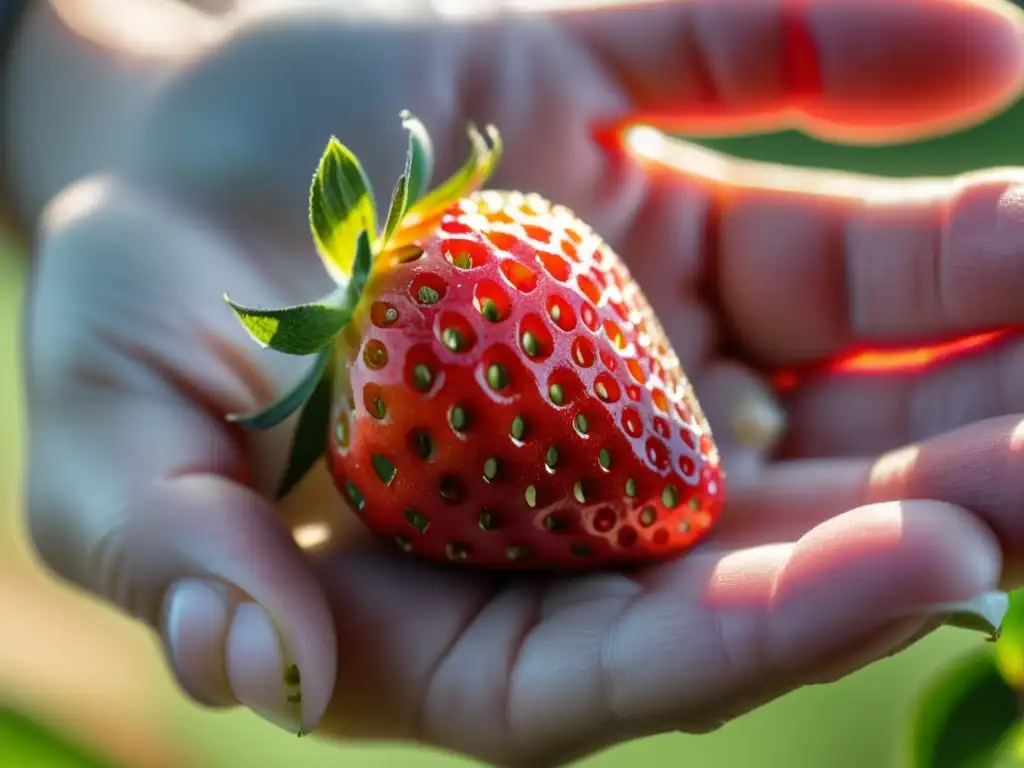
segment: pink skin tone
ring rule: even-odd
[[[204,15],[174,3],[138,1],[141,16],[122,22],[101,13],[105,3],[49,0],[33,10],[13,52],[6,108],[8,196],[31,238],[35,272],[27,310],[31,455],[28,505],[33,541],[53,571],[155,626],[185,692],[211,706],[246,705],[282,727],[348,738],[415,739],[503,764],[549,765],[641,734],[706,730],[800,685],[836,678],[891,652],[932,626],[936,607],[1016,580],[1024,555],[1019,476],[1024,440],[1017,342],[913,376],[814,383],[789,395],[783,454],[770,454],[773,440],[729,438],[737,401],[783,417],[754,370],[758,364],[808,362],[857,341],[909,343],[1023,321],[1024,170],[1006,169],[946,180],[899,182],[846,177],[740,162],[635,132],[631,153],[608,152],[607,127],[642,115],[673,127],[739,131],[788,124],[832,140],[874,142],[928,135],[981,120],[1016,97],[1024,67],[1022,19],[1009,5],[943,0],[808,0],[792,4],[707,0],[637,4],[516,16],[479,2],[474,18],[440,17],[413,1],[401,23],[345,6],[290,4],[271,14],[239,1],[231,15]],[[712,424],[730,476],[730,503],[714,536],[687,557],[629,576],[607,574],[552,581],[480,582],[397,556],[369,541],[321,471],[278,509],[265,496],[281,464],[289,430],[244,437],[223,422],[224,413],[256,408],[300,373],[295,360],[256,351],[220,298],[225,289],[249,303],[279,305],[316,297],[328,281],[311,248],[303,207],[310,173],[327,136],[335,132],[363,158],[380,196],[387,195],[400,169],[404,141],[397,115],[405,107],[423,119],[437,142],[441,174],[462,158],[466,119],[498,124],[509,148],[494,185],[534,191],[572,207],[622,254],[663,321]],[[718,342],[727,328],[739,353],[724,357]],[[300,686],[284,682],[290,664],[302,671]]]

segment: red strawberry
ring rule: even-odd
[[[282,494],[326,451],[335,481],[368,527],[406,551],[426,558],[501,568],[591,568],[664,557],[686,551],[712,527],[723,505],[724,475],[707,422],[656,317],[619,258],[572,212],[529,193],[477,191],[492,171],[502,149],[496,132],[490,130],[491,146],[471,127],[472,156],[462,170],[434,192],[420,196],[430,172],[430,144],[420,124],[407,114],[403,118],[411,137],[406,172],[399,181],[383,233],[379,237],[370,188],[355,157],[332,138],[314,180],[310,201],[312,230],[326,265],[342,287],[324,302],[274,311],[232,306],[252,334],[264,345],[292,354],[318,354],[317,365],[296,391],[262,413],[240,418],[248,427],[269,427],[305,403]]]

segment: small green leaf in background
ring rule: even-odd
[[[1010,608],[1003,622],[1001,635],[995,647],[996,662],[1005,679],[1018,690],[1024,690],[1024,590],[1016,590],[1010,594]]]
[[[101,760],[54,732],[20,713],[0,706],[0,766],[7,768],[33,767],[42,768],[116,768],[115,764]]]
[[[925,685],[910,724],[909,742],[904,765],[908,768],[990,768],[1013,735],[1020,713],[1017,694],[1002,677],[991,645],[959,658]]]

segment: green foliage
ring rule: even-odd
[[[281,308],[259,308],[243,306],[234,302],[226,294],[225,299],[248,332],[259,344],[283,353],[295,355],[309,355],[328,345],[352,318],[352,308],[342,300],[346,292],[342,289],[323,301]]]
[[[1002,677],[992,647],[984,647],[957,660],[926,685],[911,724],[905,762],[906,768],[985,768],[994,764],[1012,735],[1020,714],[1017,692]]]
[[[470,125],[467,132],[470,144],[470,154],[464,165],[448,179],[416,202],[409,210],[409,215],[413,217],[427,217],[435,212],[446,208],[453,203],[480,188],[492,174],[500,161],[503,150],[503,145],[498,131],[492,126],[486,127],[487,139],[474,126]]]
[[[404,173],[399,179],[392,199],[384,230],[378,249],[382,251],[412,206],[423,196],[429,183],[433,168],[433,150],[431,142],[423,124],[406,110],[401,115],[404,128],[409,132],[409,142]]]
[[[376,208],[370,183],[356,156],[335,137],[331,137],[318,166],[311,185],[309,200],[310,225],[317,249],[328,270],[339,284],[349,276],[356,256],[357,238],[361,232],[370,232],[375,239],[377,233]]]
[[[319,382],[328,375],[332,356],[332,348],[324,348],[319,354],[314,365],[292,390],[263,410],[249,414],[229,414],[226,418],[248,430],[263,430],[271,428],[282,422],[307,402],[317,389]]]
[[[0,765],[13,768],[17,766],[37,766],[41,768],[115,768],[114,764],[100,759],[48,728],[20,713],[8,708],[0,707]]]
[[[423,124],[406,110],[401,113],[402,125],[409,133],[409,142],[405,175],[408,179],[409,201],[410,205],[416,202],[425,194],[433,174],[434,159],[432,142]]]
[[[301,411],[298,424],[290,448],[288,461],[276,492],[277,499],[283,499],[325,453],[332,398],[332,393],[336,368],[328,355],[319,374],[314,373],[307,380],[312,380],[314,385]]]
[[[997,664],[1004,678],[1018,690],[1024,691],[1024,590],[1017,590],[1010,594],[1010,608],[1003,622],[1001,635],[996,645],[995,654]]]

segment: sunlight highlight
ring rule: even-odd
[[[128,2],[112,3],[101,0],[53,0],[52,8],[64,24],[78,35],[95,43],[144,56],[176,56],[190,50],[196,41],[209,39],[214,31],[213,18],[187,4],[170,0],[132,0]]]
[[[910,445],[883,455],[873,464],[869,474],[869,487],[877,487],[884,486],[887,495],[894,495],[895,489],[903,487],[905,480],[910,474],[919,457],[921,449],[919,445]]]
[[[980,353],[1019,333],[1019,328],[1009,328],[974,334],[935,344],[901,348],[858,349],[832,359],[824,364],[804,369],[779,369],[772,373],[772,385],[779,391],[793,390],[804,380],[814,375],[828,374],[875,375],[910,374],[920,372],[967,355]]]
[[[832,362],[828,368],[834,372],[854,372],[869,373],[915,371],[928,367],[966,353],[981,350],[1006,337],[1010,331],[998,330],[973,335],[938,344],[905,349],[860,351]]]
[[[300,525],[293,529],[292,534],[294,539],[301,549],[314,549],[324,545],[330,540],[332,533],[330,528],[327,524],[318,522]]]

